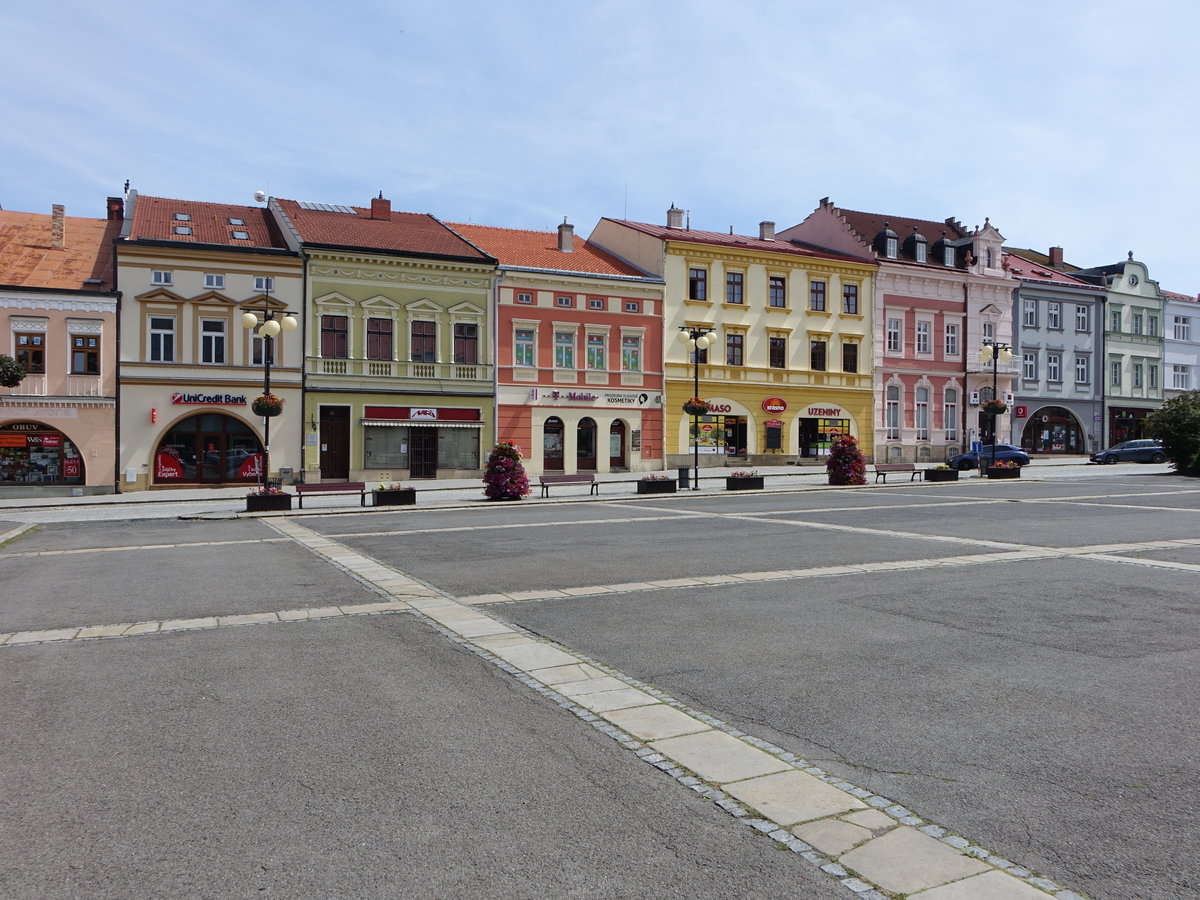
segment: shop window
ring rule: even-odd
[[[421,363],[437,363],[436,340],[436,323],[429,321],[413,321],[411,325],[410,336],[411,334],[410,351],[411,361]]]
[[[606,370],[606,337],[601,334],[587,334],[586,339],[586,366],[588,370],[601,371]]]
[[[348,317],[339,315],[322,315],[321,320],[321,356],[327,358],[348,358]]]
[[[744,277],[743,273],[737,272],[728,272],[726,276],[726,302],[730,304],[744,304]]]
[[[224,320],[204,319],[201,322],[201,362],[208,364],[224,364],[226,360],[225,346],[226,342],[226,324]]]
[[[480,441],[479,430],[474,428],[438,428],[437,463],[438,468],[463,469],[470,470],[480,468]]]
[[[460,364],[473,365],[478,363],[478,325],[471,323],[458,323],[453,326],[454,342],[454,362]]]
[[[779,336],[771,336],[769,339],[769,367],[780,369],[786,368],[787,344],[787,337]]]
[[[550,416],[545,422],[543,428],[543,468],[548,470],[564,471],[564,428],[562,420],[555,416]]]
[[[843,342],[842,347],[842,371],[848,373],[858,373],[858,351],[859,347],[857,342]]]
[[[641,372],[641,348],[642,340],[640,336],[624,335],[622,339],[622,350],[621,361],[622,371],[629,372]]]
[[[52,428],[35,423],[27,422],[0,426],[0,485],[25,484],[84,484],[84,467],[82,457],[75,445],[62,433]]]
[[[249,426],[234,418],[219,413],[201,413],[179,422],[164,436],[157,449],[153,477],[154,483],[201,483],[256,482],[262,478],[262,446]]]
[[[365,468],[382,468],[405,469],[409,468],[410,428],[402,426],[363,426],[363,432],[365,451]]]
[[[15,350],[14,357],[17,363],[22,366],[27,374],[45,374],[45,333],[14,333],[14,340]]]
[[[92,335],[71,335],[70,339],[71,349],[71,374],[84,375],[100,375],[100,337]]]
[[[810,368],[814,371],[826,371],[827,365],[827,345],[825,339],[813,339],[810,343]]]
[[[394,344],[393,321],[389,318],[381,318],[371,317],[367,319],[366,332],[366,358],[374,360],[392,360],[394,356]]]
[[[535,358],[535,332],[531,329],[515,329],[514,334],[514,366],[534,367],[536,363]]]

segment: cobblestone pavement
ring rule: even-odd
[[[944,491],[889,491],[887,503],[873,502],[871,525],[832,521],[855,502],[847,499],[808,509],[801,519],[789,510],[731,511],[696,508],[694,495],[687,506],[642,504],[625,516],[617,504],[590,518],[582,512],[597,508],[574,503],[546,521],[523,523],[529,529],[628,528],[711,516],[761,525],[814,529],[858,539],[897,539],[938,552],[872,561],[583,583],[576,577],[559,587],[514,587],[454,596],[444,585],[454,580],[418,575],[365,548],[461,533],[503,535],[513,522],[489,523],[453,510],[341,516],[282,516],[268,519],[278,538],[240,538],[267,543],[294,542],[378,596],[374,601],[123,622],[92,621],[0,633],[0,648],[149,637],[155,634],[396,614],[412,615],[427,622],[451,642],[471,652],[675,781],[681,790],[695,792],[854,895],[874,900],[899,895],[937,900],[1034,900],[1048,896],[1071,900],[1084,896],[1081,886],[1061,883],[1059,874],[999,856],[971,835],[955,833],[927,814],[825,770],[769,740],[753,735],[605,662],[514,624],[504,611],[528,603],[656,594],[665,591],[929,571],[960,571],[1048,560],[1072,560],[1200,574],[1200,539],[1190,536],[1093,542],[1019,540],[1026,523],[1010,539],[942,533],[914,516],[917,511],[1009,503],[1008,485],[982,483],[964,498]],[[1175,484],[1161,490],[1097,484],[1096,490],[1071,491],[1070,502],[1100,509],[1195,516],[1197,492]],[[129,549],[191,551],[222,542],[199,541],[129,544],[115,547],[65,546],[63,540],[36,548],[21,538],[32,525],[15,525],[0,535],[4,560],[49,562]],[[1023,509],[1065,501],[1064,497],[1026,494]],[[889,516],[904,517],[910,526],[892,526]],[[1160,896],[1153,885],[1135,896]]]

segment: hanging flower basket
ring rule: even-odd
[[[251,408],[255,415],[266,417],[272,417],[280,415],[283,409],[284,400],[273,393],[260,395],[253,400],[251,404]]]
[[[1006,404],[997,400],[990,400],[983,404],[981,408],[983,412],[989,415],[1001,415],[1007,412],[1008,408]]]
[[[686,414],[694,416],[699,416],[707,414],[710,409],[710,405],[705,399],[694,397],[684,403],[682,409]]]

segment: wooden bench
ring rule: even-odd
[[[910,481],[919,479],[920,473],[917,471],[914,463],[887,463],[874,465],[877,484],[881,477],[886,484],[888,474],[896,474],[911,473]]]
[[[298,498],[298,507],[303,509],[303,498],[305,494],[349,494],[358,493],[360,497],[360,505],[365,506],[366,485],[362,482],[347,482],[343,483],[303,483],[295,485]]]
[[[548,497],[549,486],[560,484],[585,484],[590,485],[589,496],[593,494],[598,495],[598,484],[595,480],[594,474],[563,474],[561,475],[543,475],[539,476],[542,497]]]

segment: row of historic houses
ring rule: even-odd
[[[553,231],[533,231],[444,222],[425,214],[394,211],[382,194],[361,207],[267,198],[258,207],[176,200],[129,191],[96,220],[0,211],[0,310],[5,317],[2,351],[29,372],[17,387],[0,388],[0,487],[98,492],[255,482],[265,466],[286,481],[392,481],[477,476],[497,439],[518,444],[532,473],[650,471],[686,465],[695,453],[708,466],[820,462],[836,434],[852,434],[873,459],[938,462],[980,441],[1012,441],[1036,453],[1083,453],[1141,433],[1146,416],[1171,392],[1195,387],[1200,341],[1195,297],[1161,292],[1140,261],[1083,269],[1066,264],[1058,247],[1045,254],[1006,247],[998,229],[842,210],[826,199],[802,222],[781,232],[765,220],[754,236],[692,229],[684,211],[672,206],[661,224],[602,218],[585,241],[566,222]],[[284,411],[266,420],[251,409],[268,382]],[[709,413],[692,418],[681,407],[695,395],[708,401]],[[981,412],[992,398],[1008,407],[998,418]]]

